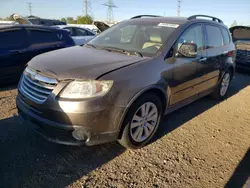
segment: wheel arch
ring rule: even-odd
[[[226,72],[230,71],[231,73],[231,80],[232,80],[235,73],[235,69],[233,65],[228,65],[230,66],[226,66],[228,67],[223,70],[225,71],[222,71],[220,76],[218,84],[219,83],[220,83],[222,79]]]
[[[225,72],[230,71],[232,75],[231,79],[232,79],[235,73],[235,69],[232,65],[228,67]]]
[[[123,122],[126,117],[127,114],[132,104],[137,100],[144,95],[148,93],[153,93],[157,95],[162,102],[163,100],[163,115],[165,111],[167,106],[168,100],[168,98],[165,93],[164,89],[158,86],[150,86],[146,88],[145,88],[137,93],[138,94],[134,95],[127,105],[125,110],[120,121],[119,126],[119,134],[118,139],[120,139],[122,135],[122,132],[126,125],[123,125]]]

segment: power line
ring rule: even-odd
[[[31,2],[27,2],[28,6],[28,9],[31,16],[32,14],[32,3]]]
[[[178,2],[177,15],[180,16],[181,6],[181,0],[177,0]]]
[[[114,21],[113,8],[117,8],[118,7],[114,4],[113,0],[107,0],[109,1],[103,4],[103,5],[108,7],[107,14],[107,20],[110,24],[111,23]]]

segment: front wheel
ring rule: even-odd
[[[232,75],[231,71],[227,71],[223,76],[222,80],[221,81],[216,89],[212,94],[213,97],[217,99],[222,99],[226,98],[228,91],[228,89],[230,85],[232,77]]]
[[[154,135],[159,125],[162,115],[163,110],[162,103],[156,94],[150,93],[144,95],[133,103],[128,112],[124,120],[123,125],[124,129],[122,130],[122,134],[121,138],[117,141],[122,145],[127,148],[133,149],[137,149],[142,147],[148,143]]]

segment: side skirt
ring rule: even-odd
[[[187,106],[185,105],[191,104],[191,103],[212,93],[217,85],[216,86],[209,89],[208,90],[198,94],[189,98],[185,99],[185,100],[178,103],[169,107],[166,111],[164,115],[166,115],[181,108],[182,107]]]

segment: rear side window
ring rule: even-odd
[[[222,28],[221,32],[222,30],[222,32],[224,44],[225,45],[229,44],[230,42],[229,32],[224,28]]]
[[[94,36],[94,34],[88,31],[87,30],[88,36]]]
[[[33,44],[51,43],[57,42],[59,41],[62,41],[63,39],[63,35],[59,33],[49,31],[45,30],[30,29],[28,30],[29,32],[32,45]]]
[[[88,36],[88,34],[86,30],[77,28],[76,27],[75,32],[76,36]]]
[[[220,28],[216,26],[208,25],[206,25],[207,37],[207,48],[211,48],[218,47],[223,45],[223,39]]]
[[[25,47],[27,38],[26,35],[26,31],[24,29],[16,28],[10,28],[12,29],[8,29],[0,30],[0,49],[12,50],[13,49],[19,49]]]

